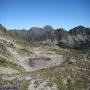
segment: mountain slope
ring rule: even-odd
[[[0,87],[14,87],[19,90],[89,90],[90,88],[90,29],[85,27],[79,26],[70,30],[71,31],[67,31],[62,28],[54,30],[51,26],[48,26],[48,25],[43,28],[34,27],[28,30],[22,29],[24,30],[8,30],[1,25],[0,32]]]
[[[87,44],[88,48],[90,45],[87,43],[90,42],[90,28],[88,28],[81,26],[76,27],[68,31],[65,30],[61,28],[59,29],[54,30],[51,26],[46,26],[43,28],[34,27],[29,30],[15,30],[15,31],[18,35],[19,38],[21,38],[27,42],[32,43],[37,42],[44,43],[42,42],[47,43],[54,43],[60,46],[60,47],[69,48],[75,48],[77,47],[75,46],[80,47],[80,45],[85,44],[83,45],[84,47],[86,42],[88,45]],[[12,32],[11,30],[10,32]]]

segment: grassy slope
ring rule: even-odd
[[[52,84],[54,82],[58,85],[58,89],[61,90],[82,90],[88,87],[87,84],[89,83],[90,69],[89,67],[90,63],[78,61],[78,62],[70,64],[64,64],[50,68],[40,70],[32,72],[31,75],[32,73],[32,78],[36,78],[49,79],[51,82],[52,80]],[[79,67],[79,69],[77,68],[75,67]],[[85,63],[84,65],[82,64]]]
[[[1,57],[0,58],[0,66],[6,67],[10,67],[10,68],[18,70],[21,72],[21,71],[25,71],[24,70],[21,66],[14,63],[10,62],[5,59]]]
[[[53,49],[51,46],[49,49],[57,53],[58,54],[60,54],[64,56],[64,59],[71,58],[69,57],[75,56],[77,60],[77,61],[72,63],[68,63],[66,62],[61,65],[45,69],[40,69],[42,70],[33,71],[31,74],[33,79],[34,78],[45,79],[45,80],[49,79],[52,83],[54,82],[58,85],[58,89],[61,90],[82,90],[87,88],[88,86],[89,88],[88,84],[90,84],[89,81],[90,83],[89,77],[90,79],[90,64],[89,60],[90,62],[89,56],[88,56],[85,58],[89,61],[85,61],[84,59],[84,55],[85,56],[90,54],[86,53],[88,54],[83,54],[83,53],[79,51],[71,50],[68,51],[64,49],[55,49],[57,48]]]

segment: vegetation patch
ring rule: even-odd
[[[90,71],[84,70],[82,69],[87,67],[86,63],[84,66],[83,63],[84,65],[84,61],[81,61],[81,64],[80,62],[69,64],[64,64],[57,66],[45,69],[43,69],[31,72],[32,78],[38,78],[47,79],[51,82],[53,82],[57,84],[58,88],[58,90],[82,90],[84,88],[85,90],[87,86],[88,88],[89,78],[88,76],[90,76]],[[77,66],[78,67],[80,66],[81,69],[74,68]],[[65,82],[62,80],[66,79],[66,85]],[[89,70],[90,70],[89,67],[90,63],[89,62],[88,69]]]
[[[5,59],[1,57],[0,58],[0,66],[7,67],[9,67],[20,71],[21,72],[25,70],[21,67],[21,66],[14,63],[10,62]]]
[[[5,57],[9,57],[10,56],[10,52],[8,51],[7,50],[5,46],[5,45],[2,44],[4,43],[0,43],[0,54],[4,55]]]

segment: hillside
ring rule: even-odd
[[[90,28],[88,28],[81,26],[76,27],[68,31],[67,31],[62,28],[54,30],[52,27],[48,25],[42,28],[38,27],[32,27],[32,28],[28,30],[22,29],[24,30],[7,30],[4,26],[0,24],[0,88],[7,87],[16,88],[16,90],[89,90],[90,88]]]

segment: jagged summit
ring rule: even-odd
[[[87,28],[83,26],[78,26],[74,28],[69,31],[70,33],[75,34],[80,34],[85,33],[83,34],[88,33],[90,32],[90,28]]]
[[[42,28],[45,30],[54,30],[51,26],[47,25]]]
[[[23,29],[25,30],[11,30],[7,31],[8,32],[10,36],[17,37],[20,39],[24,40],[30,43],[32,42],[39,41],[37,42],[41,41],[45,41],[50,40],[52,42],[58,42],[56,43],[60,42],[65,43],[65,44],[70,46],[78,44],[77,42],[79,42],[79,43],[83,41],[83,42],[90,41],[90,28],[87,28],[83,26],[78,26],[68,31],[62,28],[56,29],[56,30],[51,27],[52,26],[47,25],[46,26],[42,28],[38,27],[32,27],[31,29],[27,30]],[[0,31],[2,31],[6,32],[6,30],[6,28],[1,25],[0,26]]]

